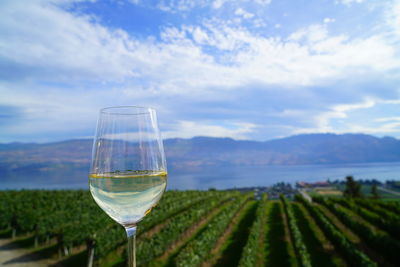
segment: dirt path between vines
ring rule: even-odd
[[[50,259],[44,259],[32,253],[32,251],[27,249],[21,248],[14,244],[11,239],[0,239],[0,266],[19,267],[36,267],[49,266],[55,263]]]

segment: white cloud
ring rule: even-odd
[[[82,133],[89,135],[93,134],[98,110],[101,106],[105,106],[104,99],[100,100],[105,93],[95,90],[86,90],[78,95],[72,91],[64,91],[59,88],[41,88],[29,82],[14,86],[4,85],[0,83],[0,90],[2,97],[0,101],[0,105],[10,103],[21,110],[22,118],[15,120],[3,130],[0,138],[1,142],[20,140],[25,142],[54,140],[54,137],[59,140],[82,136]]]
[[[288,39],[290,40],[297,41],[302,41],[300,40],[305,39],[310,43],[312,43],[326,39],[327,39],[328,35],[328,32],[326,26],[324,25],[315,24],[310,26],[306,28],[301,29],[291,34]]]
[[[3,61],[8,62],[20,71],[22,76],[38,77],[48,79],[96,79],[107,77],[114,79],[120,79],[137,75],[131,63],[140,61],[139,56],[132,52],[137,47],[137,43],[133,42],[124,31],[118,30],[111,31],[100,25],[93,22],[92,18],[88,16],[76,16],[56,7],[51,2],[37,1],[24,2],[14,1],[3,7],[2,17],[0,19],[0,56]]]
[[[285,85],[296,84],[308,85],[318,83],[319,80],[347,75],[351,75],[352,71],[358,72],[379,71],[393,69],[400,64],[395,55],[395,49],[380,36],[374,36],[364,39],[350,39],[346,36],[329,36],[327,29],[322,25],[313,25],[292,34],[287,41],[276,38],[267,38],[253,35],[244,29],[225,26],[217,26],[213,24],[206,24],[203,29],[199,28],[187,27],[183,29],[184,35],[187,42],[192,38],[202,45],[207,45],[223,51],[230,51],[230,57],[224,58],[225,64],[233,66],[224,70],[220,75],[227,71],[231,73],[238,73],[237,82],[251,82],[255,81],[268,84],[281,84]],[[199,33],[205,38],[199,38]]]
[[[243,139],[249,139],[248,134],[253,132],[257,126],[251,123],[237,122],[239,123],[232,123],[228,126],[224,126],[206,123],[187,121],[180,121],[175,125],[173,130],[163,132],[163,138],[170,138],[175,137],[186,138],[190,138],[194,136],[199,136],[222,137],[230,137],[238,140]]]
[[[316,132],[333,132],[337,131],[331,126],[331,120],[336,119],[343,119],[347,118],[349,113],[354,110],[363,109],[367,109],[376,106],[376,100],[370,99],[366,99],[360,103],[335,105],[329,109],[330,111],[319,114],[315,116],[317,128],[312,129]]]
[[[209,0],[170,0],[166,1],[162,1],[158,4],[158,8],[164,11],[169,12],[182,12],[189,11],[197,7],[203,7],[209,4]]]
[[[229,1],[230,0],[215,0],[214,2],[213,0],[212,6],[213,8],[218,9],[222,7],[225,3]]]
[[[271,0],[243,0],[239,1],[225,0],[214,0],[212,3],[212,7],[216,9],[218,9],[224,6],[224,4],[229,3],[246,2],[252,2],[263,6],[268,5],[273,1]]]
[[[400,2],[398,1],[393,1],[392,3],[387,5],[387,8],[385,14],[386,21],[385,22],[392,30],[398,41],[400,37]]]
[[[365,99],[364,101],[360,103],[348,104],[344,104],[336,105],[333,107],[333,111],[338,113],[339,114],[343,114],[339,117],[345,117],[347,116],[346,113],[347,112],[357,109],[364,109],[373,107],[376,103],[376,100],[370,99]]]
[[[329,111],[319,113],[312,115],[310,112],[309,116],[312,116],[315,121],[315,127],[313,126],[305,128],[298,128],[293,130],[292,134],[311,133],[324,133],[328,132],[340,134],[347,133],[362,133],[376,135],[385,135],[390,134],[399,137],[400,127],[400,117],[395,116],[385,117],[379,117],[379,115],[374,113],[373,108],[382,107],[382,105],[399,105],[400,101],[392,101],[388,100],[367,98],[363,102],[351,104],[346,104],[336,105],[329,107]],[[359,114],[360,110],[365,110],[364,114],[369,114],[364,120],[352,119],[353,114],[356,110]],[[339,125],[333,126],[333,121],[340,121]]]
[[[13,132],[22,132],[26,127],[37,133],[45,129],[66,128],[78,118],[82,129],[94,120],[96,114],[81,118],[79,114],[87,114],[101,106],[116,103],[156,103],[158,109],[173,116],[165,120],[176,128],[167,132],[167,136],[189,137],[203,133],[220,137],[247,138],[259,130],[259,122],[234,123],[237,119],[226,120],[221,118],[213,122],[200,118],[190,120],[175,109],[176,102],[185,102],[189,106],[193,103],[211,101],[239,106],[243,113],[250,112],[242,106],[242,96],[255,91],[254,86],[261,92],[272,92],[267,97],[260,93],[255,98],[265,98],[265,107],[272,106],[277,109],[273,116],[277,117],[284,106],[286,118],[301,118],[312,122],[306,127],[296,127],[296,122],[286,126],[301,131],[335,131],[331,121],[348,118],[353,111],[368,108],[377,101],[373,98],[365,98],[363,102],[357,102],[362,96],[350,96],[351,99],[325,99],[323,103],[311,102],[301,110],[296,110],[297,103],[288,103],[292,94],[300,90],[312,96],[324,95],[323,91],[307,91],[306,86],[323,87],[331,81],[383,75],[400,67],[399,48],[385,37],[385,33],[353,38],[347,35],[332,35],[328,30],[326,17],[325,24],[314,24],[294,32],[287,39],[256,33],[242,26],[230,26],[219,21],[207,21],[203,24],[165,27],[160,35],[161,39],[137,39],[120,29],[111,29],[100,24],[92,17],[69,13],[52,2],[26,2],[10,1],[4,6],[0,20],[0,64],[8,66],[2,68],[0,90],[2,97],[0,104],[22,107],[29,123],[16,125]],[[345,89],[333,88],[338,96],[346,95]],[[395,125],[388,124],[382,129],[396,129]],[[267,116],[269,109],[262,114],[257,114],[253,117]],[[205,110],[196,110],[198,116],[205,114]],[[236,10],[241,15],[245,15],[245,10]],[[280,106],[275,102],[275,97],[281,101]],[[41,84],[54,82],[55,86]],[[99,90],[91,89],[98,86],[103,87]],[[90,89],[82,88],[91,83]],[[61,116],[69,119],[60,121]],[[339,104],[344,102],[357,104]],[[105,89],[111,86],[116,89]]]
[[[249,19],[254,17],[254,14],[246,11],[245,10],[241,8],[237,8],[235,11],[235,15],[240,16],[246,19]]]
[[[272,0],[255,0],[255,2],[261,5],[267,5],[271,4]]]
[[[134,39],[122,30],[110,30],[92,21],[90,17],[83,17],[68,13],[49,4],[33,5],[29,6],[16,3],[12,8],[18,11],[17,15],[5,12],[2,17],[0,25],[0,57],[16,65],[25,76],[53,79],[75,80],[86,79],[116,81],[138,77],[146,77],[160,83],[161,87],[184,86],[188,91],[202,89],[212,86],[235,87],[254,82],[268,84],[290,85],[294,84],[311,85],[325,79],[346,75],[351,75],[352,71],[385,70],[399,66],[399,61],[396,57],[394,48],[379,36],[351,40],[345,36],[330,36],[324,25],[313,25],[291,34],[288,40],[254,35],[245,29],[207,23],[202,26],[185,26],[180,29],[172,27],[167,28],[161,33],[164,43]],[[228,57],[222,57],[206,52],[203,46],[207,46],[230,53]],[[31,29],[32,20],[38,28]],[[31,65],[35,65],[35,71],[31,70]]]
[[[238,4],[249,2],[257,4],[261,6],[265,6],[270,4],[272,0],[241,0],[237,1],[227,0],[165,0],[160,2],[157,6],[160,10],[173,13],[190,11],[197,8],[211,8],[216,10],[219,9],[224,8],[229,5],[230,6],[235,6]],[[144,3],[146,1],[137,0],[132,0],[137,3],[139,2]]]
[[[326,17],[328,18],[324,18],[323,22],[326,23],[332,23],[336,21],[334,18],[330,18]]]
[[[195,27],[193,31],[193,38],[196,43],[201,44],[207,43],[209,39],[207,33],[199,27]]]
[[[400,117],[382,117],[384,118],[379,118],[373,120],[376,122],[385,122],[396,121],[400,121]]]
[[[335,0],[336,3],[340,3],[348,6],[354,3],[358,3],[359,4],[364,2],[366,0]]]

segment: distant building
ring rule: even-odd
[[[306,188],[310,188],[325,187],[329,187],[331,186],[330,182],[326,181],[322,181],[311,183],[309,183],[301,181],[300,182],[296,182],[296,188],[302,188],[300,189]]]

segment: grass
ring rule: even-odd
[[[387,201],[395,201],[400,202],[400,198],[398,197],[396,198],[384,198],[380,200]]]
[[[342,191],[338,190],[337,188],[332,186],[333,187],[323,187],[315,188],[311,191],[315,194],[323,196],[334,197],[341,197],[342,195]]]
[[[392,194],[388,192],[385,192],[381,190],[379,190],[379,185],[378,188],[378,193],[381,199],[384,200],[390,199],[393,200],[400,201],[400,197],[397,195]],[[371,190],[372,185],[361,185],[361,192],[363,195],[363,196],[367,198],[372,197]],[[345,189],[345,185],[343,184],[339,184],[335,187],[340,191],[344,191]],[[397,190],[389,189],[395,191]]]

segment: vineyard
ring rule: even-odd
[[[136,250],[138,266],[239,266],[243,267],[260,266],[400,266],[400,204],[396,202],[367,199],[330,198],[314,197],[311,203],[298,194],[293,201],[281,196],[280,200],[269,200],[266,194],[256,199],[253,193],[240,193],[236,191],[211,191],[169,191],[165,193],[160,203],[138,226],[137,246]],[[2,238],[24,239],[35,253],[41,253],[54,260],[59,266],[125,266],[126,258],[126,237],[124,229],[113,221],[96,205],[87,191],[38,191],[0,191],[0,234]]]

